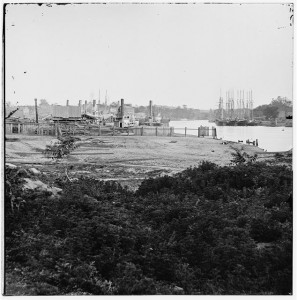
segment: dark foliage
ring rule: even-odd
[[[52,145],[47,145],[45,150],[42,152],[48,157],[54,159],[60,159],[69,154],[73,150],[78,146],[74,143],[80,138],[76,138],[70,135],[66,135],[65,137],[59,137],[58,142]]]
[[[78,181],[64,184],[62,197],[54,199],[45,193],[25,193],[20,186],[21,177],[16,170],[6,170],[8,184],[5,201],[6,207],[5,237],[6,241],[6,272],[30,284],[30,290],[26,294],[92,294],[115,295],[164,294],[275,294],[288,294],[292,292],[292,211],[287,199],[292,196],[292,170],[285,166],[252,162],[222,168],[212,163],[205,162],[197,166],[190,168],[172,177],[167,176],[144,180],[136,193],[123,188],[119,184],[83,178]],[[12,196],[26,201],[16,209],[13,205]]]
[[[287,98],[278,96],[277,98],[272,100],[270,104],[266,105],[262,105],[257,107],[253,110],[254,114],[254,116],[260,116],[264,115],[267,120],[272,119],[274,119],[278,117],[279,111],[284,111],[287,113],[292,112],[292,101],[288,100]]]

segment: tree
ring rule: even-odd
[[[5,117],[5,120],[12,116],[13,114],[19,110],[19,108],[16,108],[16,109],[12,111],[8,114],[9,115]]]
[[[40,106],[49,106],[49,104],[46,99],[40,99]]]
[[[278,114],[278,107],[274,106],[268,106],[264,108],[263,113],[265,115],[266,119],[273,119],[277,118]]]

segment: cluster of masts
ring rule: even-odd
[[[234,90],[229,90],[226,92],[225,109],[224,106],[224,100],[222,96],[223,95],[220,95],[219,104],[219,115],[220,119],[245,119],[252,120],[253,118],[253,91],[251,90],[246,91],[242,90],[237,90],[237,92],[236,107],[235,108]]]

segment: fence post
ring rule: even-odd
[[[141,130],[141,136],[143,136],[144,129],[142,125]]]
[[[198,137],[200,137],[200,128],[198,126]]]
[[[113,137],[115,134],[115,126],[113,126]]]
[[[212,135],[214,139],[218,136],[217,135],[216,129],[214,126],[212,129]]]
[[[20,123],[18,123],[18,134],[20,134]]]
[[[158,134],[158,127],[156,127],[156,137]]]
[[[186,138],[187,131],[187,127],[185,127],[185,136]]]
[[[58,124],[58,136],[61,137],[62,137],[62,130],[60,126],[60,124]]]

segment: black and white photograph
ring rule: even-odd
[[[1,271],[1,292],[3,296],[154,296],[158,295],[173,296],[287,296],[295,294],[293,275],[293,152],[294,74],[294,4],[288,1],[270,2],[144,2],[26,3],[3,2],[2,7],[2,136]]]

